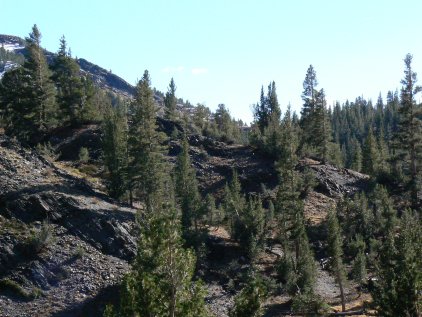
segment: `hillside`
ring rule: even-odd
[[[0,266],[1,277],[0,310],[4,316],[101,316],[104,303],[110,299],[123,275],[129,268],[128,264],[135,253],[136,240],[135,225],[135,211],[110,199],[82,178],[74,176],[46,160],[33,150],[24,148],[6,136],[0,136],[0,174],[2,181],[0,189],[0,219],[1,223]],[[193,135],[190,139],[190,151],[193,163],[196,168],[201,191],[218,194],[232,168],[237,168],[240,172],[242,185],[247,192],[261,191],[257,184],[264,183],[271,193],[275,185],[275,177],[268,161],[248,147],[217,142]],[[234,261],[241,263],[242,256],[237,244],[229,239],[226,233],[210,228],[209,245],[210,252],[202,273],[209,292],[207,301],[218,316],[226,316],[233,294],[228,282],[247,267],[226,269],[228,264]],[[315,171],[318,182],[317,191],[310,193],[305,203],[305,213],[312,226],[319,226],[326,215],[327,206],[337,197],[345,193],[351,193],[365,185],[366,176],[347,170],[308,161],[301,164],[308,164]],[[77,138],[84,133],[95,137],[93,126],[72,134],[76,137],[64,138],[57,147],[66,153],[64,144],[78,152],[75,147],[90,145]],[[274,245],[273,250],[263,257],[259,265],[264,269],[277,258]],[[285,299],[273,298],[268,301],[273,316]],[[322,293],[333,301],[332,290],[327,293],[325,280],[321,280]],[[173,143],[168,160],[173,161],[179,144]],[[35,244],[41,248],[36,253],[33,249]],[[206,161],[200,151],[206,151]],[[47,237],[42,236],[43,230],[47,230]],[[328,274],[321,270],[322,278]]]
[[[56,167],[32,150],[23,148],[18,143],[0,135],[0,172],[1,176],[0,195],[0,220],[1,224],[0,245],[0,308],[1,316],[65,316],[86,315],[87,303],[105,298],[114,292],[113,289],[129,268],[128,261],[135,255],[136,237],[134,230],[135,211],[121,205],[102,194],[95,191],[83,179],[79,179]],[[101,306],[90,304],[94,315],[101,315]]]
[[[422,207],[422,134],[421,105],[416,96],[421,90],[412,67],[412,54],[406,54],[401,93],[388,91],[386,104],[380,95],[375,105],[362,97],[329,107],[324,87],[320,89],[315,68],[309,65],[303,82],[302,107],[299,117],[290,105],[284,110],[279,102],[275,80],[261,87],[259,101],[251,107],[254,120],[250,127],[232,117],[228,108],[221,102],[213,112],[204,104],[193,105],[178,96],[176,83],[172,77],[165,95],[152,87],[150,72],[146,69],[134,88],[113,73],[83,59],[74,60],[63,36],[57,53],[46,52],[41,45],[41,33],[35,24],[27,40],[0,34],[0,316],[85,316],[130,317],[134,316],[179,317],[266,317],[310,315],[337,316],[420,316],[422,301],[422,230],[420,218]],[[192,69],[192,76],[198,75],[198,69]]]

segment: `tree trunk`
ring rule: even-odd
[[[343,281],[341,277],[340,271],[341,270],[337,269],[337,277],[339,285],[340,290],[340,294],[342,307],[342,312],[345,312],[346,309],[345,304],[345,299],[343,285]]]

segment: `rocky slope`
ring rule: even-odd
[[[86,311],[93,309],[89,316],[100,315],[104,307],[101,303],[108,299],[115,286],[129,267],[128,262],[136,253],[135,211],[118,204],[102,194],[95,191],[84,180],[76,178],[57,168],[30,149],[23,148],[16,142],[4,136],[0,137],[0,316],[86,316]]]
[[[122,277],[129,269],[129,264],[136,251],[136,234],[135,211],[112,200],[83,179],[72,175],[46,160],[35,151],[25,148],[6,136],[0,135],[0,316],[101,316],[106,302],[113,301]],[[250,147],[241,145],[230,145],[197,135],[191,135],[189,139],[192,160],[197,172],[200,188],[203,193],[211,192],[220,198],[226,180],[233,168],[237,169],[245,192],[258,192],[269,198],[274,195],[277,178],[272,162]],[[209,253],[200,273],[206,283],[208,292],[207,302],[217,316],[226,316],[236,290],[236,276],[247,271],[248,266],[238,246],[222,228],[210,228],[208,241]],[[302,170],[307,166],[314,171],[317,182],[315,189],[310,191],[305,200],[305,214],[309,223],[310,232],[318,236],[327,211],[337,198],[365,188],[368,177],[362,174],[309,160],[303,160],[297,169]],[[60,154],[59,160],[73,164],[81,147],[88,147],[93,163],[101,156],[100,142],[101,134],[98,126],[92,125],[72,130],[55,131],[54,138],[49,140]],[[321,266],[318,279],[321,293],[331,303],[335,304],[337,293],[331,277]],[[264,274],[273,274],[272,267],[278,256],[278,245],[273,245],[271,250],[267,250],[262,256],[258,264]],[[280,316],[289,298],[278,297],[268,300],[269,316]],[[170,140],[168,160],[173,163],[180,150],[179,142]],[[160,129],[169,134],[174,128],[174,124],[158,118]],[[319,246],[314,244],[318,261],[323,256],[318,254]]]

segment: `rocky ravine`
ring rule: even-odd
[[[120,205],[103,194],[96,192],[83,180],[76,178],[57,168],[33,151],[22,147],[14,141],[4,136],[0,136],[0,316],[91,316],[102,315],[104,303],[116,289],[116,285],[129,268],[128,263],[136,253],[135,211],[125,206]],[[34,252],[41,244],[42,250]]]

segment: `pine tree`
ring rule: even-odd
[[[122,297],[118,316],[141,316],[174,317],[196,316],[201,317],[209,316],[204,303],[205,293],[201,283],[193,281],[195,266],[195,257],[193,251],[184,249],[180,233],[180,226],[177,213],[172,204],[168,204],[161,210],[156,209],[154,213],[150,212],[145,215],[145,225],[141,224],[137,256],[131,273],[126,276],[123,282]]]
[[[346,277],[345,270],[342,259],[343,254],[342,245],[342,240],[341,235],[340,228],[336,214],[331,210],[328,215],[328,252],[331,258],[331,267],[334,273],[336,278],[336,282],[338,283],[340,291],[340,295],[342,304],[342,311],[345,312],[345,299],[344,286],[346,282]]]
[[[119,103],[114,109],[110,104],[106,111],[102,127],[103,131],[103,142],[104,164],[108,172],[107,177],[108,182],[107,187],[110,196],[118,199],[122,197],[126,191],[127,169],[127,128],[128,130],[126,109],[122,103]]]
[[[418,203],[419,177],[420,164],[422,152],[420,110],[416,103],[415,96],[421,91],[421,87],[416,85],[417,81],[417,76],[412,67],[412,60],[413,58],[411,54],[407,54],[404,60],[405,66],[404,77],[401,81],[401,85],[402,83],[400,106],[398,110],[400,119],[398,130],[395,136],[395,148],[399,149],[395,159],[403,163],[405,175],[408,175],[412,207],[417,209]]]
[[[230,222],[231,236],[233,239],[238,240],[242,230],[241,221],[241,216],[246,205],[246,200],[244,196],[241,192],[241,185],[239,181],[237,171],[233,169],[231,178],[230,183],[226,183],[225,187],[224,202],[223,201],[225,213],[228,217]]]
[[[67,122],[74,126],[81,122],[82,107],[85,99],[83,88],[83,86],[80,75],[80,69],[78,64],[70,55],[64,35],[60,40],[60,48],[52,66],[53,72],[52,78],[56,85],[57,89],[57,93],[56,97],[60,112],[60,121]]]
[[[5,132],[9,135],[17,136],[21,141],[32,143],[37,143],[47,131],[56,124],[55,97],[55,89],[54,85],[50,79],[51,75],[45,56],[41,47],[41,34],[35,24],[31,32],[26,40],[26,49],[28,53],[27,60],[22,67],[6,73],[1,82],[0,94],[1,96],[0,107],[4,113],[6,124]]]
[[[285,280],[288,290],[293,294],[303,293],[313,294],[316,272],[315,261],[309,243],[305,228],[304,219],[304,205],[300,198],[298,178],[298,173],[295,169],[297,164],[296,148],[297,147],[295,130],[289,107],[282,122],[282,140],[280,150],[280,159],[277,163],[278,170],[280,175],[280,181],[274,206],[274,213],[277,218],[284,254],[279,265],[281,270],[280,273]]]
[[[362,168],[362,152],[360,143],[354,138],[353,137],[351,144],[351,162],[349,167],[353,170],[360,172]]]
[[[254,120],[258,126],[260,134],[263,134],[265,129],[268,125],[270,113],[269,115],[268,100],[265,96],[264,91],[263,85],[261,88],[260,98],[260,102],[254,105]]]
[[[267,100],[268,114],[270,118],[268,119],[273,120],[279,120],[280,116],[281,116],[281,112],[276,91],[276,86],[274,81],[272,81],[268,86]]]
[[[269,154],[272,158],[278,159],[280,138],[281,138],[280,129],[280,120],[281,112],[278,101],[276,90],[275,82],[274,81],[268,85],[268,91],[266,101],[268,108],[268,124],[265,128],[263,133],[264,147],[265,152]]]
[[[324,164],[327,161],[329,153],[329,146],[331,139],[331,129],[329,117],[327,112],[326,105],[325,93],[323,89],[322,89],[316,93],[313,120],[311,120],[312,138],[312,143],[316,148],[317,154],[321,159]]]
[[[366,259],[365,253],[366,245],[362,237],[358,235],[355,240],[355,244],[357,247],[357,252],[353,261],[352,272],[353,279],[355,280],[358,285],[359,291],[359,295],[361,292],[361,290],[367,278]]]
[[[302,99],[304,102],[301,112],[301,127],[303,131],[303,134],[301,142],[302,146],[306,144],[311,146],[314,135],[313,134],[316,103],[317,101],[317,94],[318,92],[316,88],[318,84],[316,73],[312,65],[310,65],[307,71],[303,85],[304,90],[302,94]]]
[[[165,117],[166,119],[174,121],[176,117],[176,113],[177,99],[175,94],[176,90],[176,86],[173,78],[172,77],[166,94],[164,99],[165,111]]]
[[[153,92],[150,86],[150,78],[147,69],[142,78],[137,84],[134,99],[130,107],[128,147],[128,186],[131,204],[134,192],[146,205],[148,210],[153,210],[159,202],[158,195],[161,185],[159,181],[159,175],[163,173],[163,167],[162,150],[160,145],[161,137],[157,131],[156,118],[156,108],[153,97]]]
[[[31,139],[36,130],[33,120],[33,108],[30,96],[32,93],[28,83],[25,68],[21,67],[16,69],[6,72],[0,82],[0,108],[3,116],[5,131],[7,135],[15,136],[20,140],[26,142]]]
[[[241,223],[241,231],[239,235],[239,240],[241,245],[248,253],[249,259],[254,260],[259,252],[265,245],[265,215],[261,200],[259,197],[257,198],[250,196],[247,203],[246,207],[241,215],[240,219]]]
[[[191,165],[191,161],[189,155],[189,144],[186,136],[183,137],[182,144],[182,149],[180,154],[178,155],[174,171],[175,179],[175,193],[181,207],[182,215],[182,229],[183,237],[188,238],[191,232],[192,225],[194,225],[195,233],[198,234],[198,225],[200,209],[200,198],[195,170]]]
[[[379,260],[376,266],[376,280],[371,293],[379,314],[386,317],[401,316],[419,316],[422,312],[422,300],[421,296],[422,286],[422,230],[419,218],[407,210],[402,217],[400,230],[397,234],[393,229],[386,233],[379,255]]]
[[[27,44],[26,48],[28,52],[27,62],[25,62],[24,67],[29,77],[28,85],[32,91],[32,95],[30,96],[33,106],[33,121],[36,128],[36,132],[45,132],[55,124],[55,106],[55,88],[53,83],[51,80],[51,72],[47,64],[46,58],[41,47],[41,34],[36,25],[34,25],[31,32],[26,40]]]
[[[254,127],[251,138],[251,142],[260,148],[269,155],[277,159],[280,134],[280,120],[281,112],[276,91],[276,86],[274,81],[268,85],[267,95],[265,96],[263,86],[261,90],[260,102],[254,106]]]
[[[231,182],[225,186],[224,206],[225,212],[229,219],[231,230],[231,237],[239,242],[241,246],[247,254],[249,259],[253,261],[265,244],[265,212],[262,206],[262,202],[259,197],[255,198],[251,196],[247,201],[241,193],[241,188],[237,173],[234,169]]]
[[[362,156],[362,172],[367,174],[373,177],[376,177],[378,172],[378,164],[379,160],[378,155],[378,146],[373,134],[372,128],[370,128],[363,147]]]
[[[235,297],[234,302],[234,306],[230,309],[229,313],[229,317],[259,317],[263,315],[263,304],[267,296],[268,291],[261,277],[257,276],[255,272],[244,287],[239,294]]]

